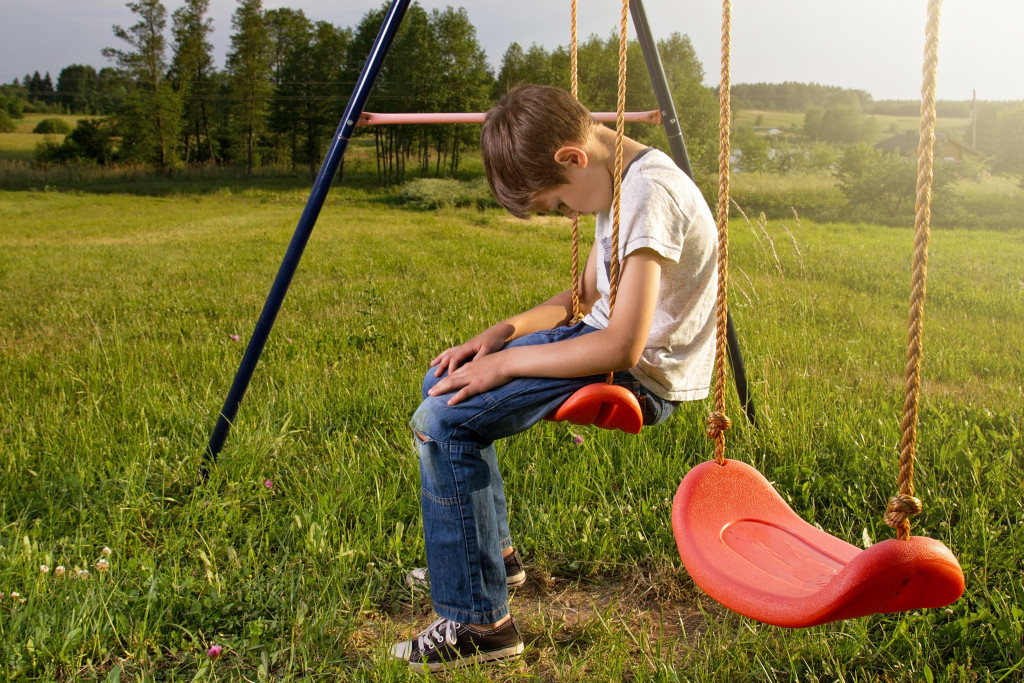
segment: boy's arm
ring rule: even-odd
[[[479,356],[452,372],[431,389],[430,394],[435,396],[455,392],[448,402],[451,406],[468,397],[501,385],[515,377],[576,377],[628,369],[636,365],[645,347],[653,320],[660,286],[661,257],[651,249],[640,249],[629,255],[623,262],[615,307],[608,328],[575,338],[551,344],[517,347]]]
[[[572,316],[572,290],[566,290],[537,306],[493,325],[463,344],[448,348],[431,361],[431,368],[436,366],[435,375],[439,377],[446,372],[452,373],[462,364],[500,350],[508,342],[536,331],[552,329],[567,324]],[[597,297],[596,278],[596,248],[592,248],[586,264],[581,288],[580,307],[583,313],[588,313]]]

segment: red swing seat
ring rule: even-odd
[[[760,472],[742,462],[726,459],[724,467],[711,460],[689,470],[673,499],[672,524],[681,560],[697,585],[725,607],[758,621],[785,627],[803,627],[875,614],[945,606],[957,600],[964,591],[964,575],[958,562],[949,549],[937,540],[914,535],[907,540],[889,539],[862,550],[824,532],[796,515]]]
[[[617,429],[632,434],[638,434],[643,424],[643,419],[638,400],[634,394],[622,386],[605,383],[595,383],[581,388],[573,394],[558,408],[545,418],[551,421],[564,421],[583,426],[594,426],[606,429]]]

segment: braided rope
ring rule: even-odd
[[[933,178],[934,146],[934,135],[936,120],[936,86],[938,55],[938,35],[941,0],[929,0],[923,76],[915,222],[915,238],[909,320],[904,409],[902,421],[898,481],[899,494],[890,498],[885,520],[888,525],[897,528],[897,537],[904,540],[910,537],[909,515],[921,512],[921,502],[914,497],[913,477],[921,380],[921,366],[923,342],[923,319],[928,251],[931,195]]]
[[[613,313],[616,300],[619,276],[619,240],[621,197],[621,187],[623,163],[624,114],[625,110],[627,54],[628,43],[627,38],[629,7],[629,0],[622,0],[619,41],[616,123],[616,140],[615,147],[612,240],[613,247],[610,260],[609,282],[610,286],[609,303],[609,319]]]
[[[571,294],[572,304],[572,318],[569,324],[574,324],[583,318],[580,308],[580,292],[581,286],[579,274],[579,237],[578,216],[573,216],[572,223],[571,266],[572,284]],[[570,79],[570,91],[573,97],[578,100],[578,34],[577,11],[577,0],[571,0]]]
[[[725,464],[725,432],[732,424],[726,414],[725,398],[726,394],[726,339],[728,310],[727,297],[728,267],[728,242],[731,108],[730,98],[731,24],[731,0],[723,0],[721,50],[721,73],[719,89],[720,118],[719,159],[719,186],[716,221],[719,239],[718,248],[718,286],[716,302],[716,329],[714,411],[707,419],[707,436],[715,440],[715,460],[720,466]]]

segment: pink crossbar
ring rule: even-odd
[[[357,125],[414,124],[439,124],[480,123],[484,121],[485,113],[379,113],[363,112]],[[642,112],[628,112],[624,114],[624,120],[628,122],[661,123],[661,115],[659,110],[653,110]],[[595,120],[602,122],[616,122],[616,112],[597,112],[592,114]]]

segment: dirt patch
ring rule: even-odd
[[[708,614],[724,617],[725,611],[700,591],[685,573],[672,567],[640,568],[612,577],[583,580],[553,576],[535,568],[528,568],[528,583],[513,591],[510,598],[512,613],[527,645],[526,654],[516,663],[504,664],[490,672],[493,680],[529,679],[541,681],[629,680],[629,674],[604,670],[615,663],[606,660],[603,646],[613,642],[618,658],[627,653],[630,662],[641,669],[654,668],[654,660],[676,662],[682,667],[708,629]],[[398,638],[412,637],[435,617],[430,606],[429,596],[424,594],[384,615],[378,627]]]

